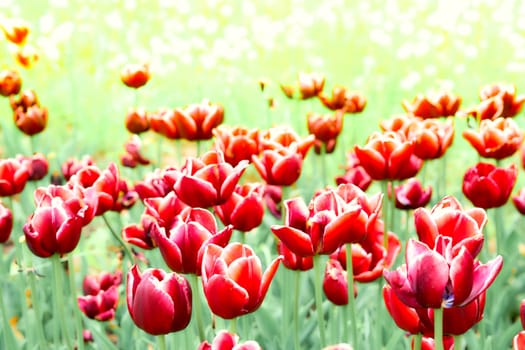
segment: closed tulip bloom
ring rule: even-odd
[[[401,180],[415,176],[423,164],[422,160],[414,155],[415,145],[413,141],[409,140],[401,133],[387,131],[383,133],[374,132],[369,138],[365,146],[361,147],[357,145],[354,148],[357,157],[361,165],[374,180]]]
[[[261,178],[269,185],[284,186],[289,186],[295,183],[299,179],[302,169],[303,159],[297,152],[296,147],[292,147],[288,148],[282,148],[278,150],[264,150],[259,157],[253,156],[252,161]]]
[[[348,292],[347,271],[344,269],[339,261],[334,259],[329,259],[326,265],[323,282],[323,290],[325,295],[329,301],[336,305],[348,305]],[[357,292],[354,285],[354,296]]]
[[[474,206],[480,207],[486,209],[502,206],[507,202],[517,179],[517,171],[516,167],[513,163],[507,168],[500,168],[490,163],[483,163],[481,162],[467,170],[464,176],[462,190],[466,197],[472,202]]]
[[[120,73],[120,77],[122,82],[128,87],[137,89],[145,85],[149,81],[151,74],[150,76],[149,66],[146,64],[126,64],[122,69]]]
[[[248,165],[248,161],[242,161],[234,167],[225,161],[222,152],[218,151],[211,151],[206,153],[199,158],[188,158],[185,164],[182,168],[174,185],[174,191],[181,200],[190,206],[205,208],[225,203],[232,194],[240,178]]]
[[[232,225],[234,229],[244,232],[248,232],[257,227],[262,223],[264,214],[263,193],[263,186],[259,184],[251,183],[249,184],[241,185],[237,185],[234,191],[228,200],[224,204],[214,207],[214,211],[224,225]]]
[[[314,149],[317,154],[321,154],[324,144],[324,151],[327,153],[332,153],[335,149],[337,137],[342,132],[343,122],[343,112],[337,110],[333,115],[329,114],[321,114],[309,113],[307,116],[307,125],[309,133],[314,135],[315,137]]]
[[[221,125],[211,131],[215,137],[215,147],[223,152],[225,160],[233,166],[237,165],[240,161],[245,160],[251,162],[252,156],[257,155],[259,151],[259,131],[256,129],[249,129],[242,127],[232,127]]]
[[[224,108],[218,104],[214,104],[207,100],[204,100],[200,103],[196,104],[192,104],[183,109],[175,109],[175,122],[178,130],[182,138],[190,141],[199,140],[210,140],[213,136],[212,130],[223,122],[224,118]]]
[[[283,257],[283,264],[287,269],[299,271],[304,271],[309,270],[313,268],[313,260],[312,256],[304,257],[298,255],[286,247],[281,241],[277,241],[277,248],[278,254]]]
[[[160,335],[178,331],[185,329],[190,322],[192,310],[192,292],[188,281],[182,276],[175,273],[167,273],[160,269],[148,268],[141,274],[137,266],[135,264],[129,271],[127,276],[126,295],[128,310],[132,319],[137,326],[146,332],[153,335]]]
[[[478,239],[475,237],[483,237],[483,229],[487,222],[487,215],[485,210],[481,208],[476,208],[464,209],[459,201],[454,196],[446,196],[434,205],[432,209],[420,208],[416,209],[414,213],[414,221],[417,234],[420,241],[433,248],[438,235],[450,237],[454,246],[466,239]]]
[[[454,139],[454,126],[453,119],[449,117],[444,124],[437,119],[430,119],[415,121],[409,125],[406,131],[407,137],[415,142],[414,154],[418,157],[425,160],[430,159],[436,159],[442,157],[452,144]]]
[[[20,75],[16,71],[7,69],[0,72],[0,95],[7,97],[9,96],[18,94],[20,91],[22,83]]]
[[[395,187],[395,202],[396,208],[408,210],[426,206],[430,201],[432,193],[432,187],[429,185],[425,190],[420,181],[416,178],[412,178],[403,184]]]
[[[12,43],[18,45],[23,45],[25,42],[28,35],[30,31],[27,23],[20,19],[7,19],[0,22],[0,27],[4,33],[6,39]]]
[[[411,239],[407,243],[405,258],[406,263],[394,271],[384,271],[384,278],[392,288],[396,295],[405,305],[415,308],[440,308],[461,307],[470,303],[488,288],[496,278],[502,267],[503,259],[499,256],[485,264],[475,261],[473,252],[479,251],[479,246],[473,247],[462,243],[453,247],[451,237],[438,236],[433,250],[425,244]]]
[[[26,164],[19,161],[13,158],[9,158],[0,160],[0,197],[11,196],[22,192],[29,178],[30,170]]]
[[[169,229],[164,228],[157,225],[152,226],[152,235],[157,244],[166,263],[173,271],[180,273],[189,273],[200,275],[203,249],[208,244],[212,243],[224,248],[229,241],[233,231],[232,226],[227,226],[219,231],[214,216],[207,210],[199,208],[186,208],[177,216]]]
[[[256,311],[262,303],[278,267],[282,257],[275,258],[263,274],[260,260],[249,246],[238,243],[231,243],[224,248],[211,243],[205,247],[202,265],[202,280],[204,293],[211,311],[216,315],[225,319],[230,319]]]
[[[181,137],[178,130],[176,123],[176,119],[178,115],[173,109],[162,109],[154,113],[149,113],[149,121],[151,129],[155,132],[164,136],[169,139],[178,139]]]
[[[519,149],[523,142],[524,136],[523,132],[519,127],[514,120],[500,117],[494,120],[482,120],[478,132],[471,129],[467,129],[463,131],[463,136],[476,150],[481,157],[497,159],[503,159],[512,156]]]
[[[15,124],[18,128],[21,131],[27,135],[30,136],[37,134],[43,131],[47,125],[48,115],[47,109],[45,107],[41,107],[37,105],[32,105],[25,111],[19,108],[14,111],[14,118]]]
[[[260,151],[271,150],[279,150],[283,148],[296,148],[296,151],[303,159],[314,144],[315,136],[310,135],[305,138],[301,138],[292,128],[284,126],[276,126],[278,127],[273,127],[265,131],[261,131],[259,135],[259,143]]]
[[[126,115],[125,120],[125,126],[127,130],[131,133],[135,134],[139,134],[143,132],[148,131],[150,127],[150,121],[148,113],[144,109],[140,108],[138,109],[130,109]]]
[[[261,348],[257,342],[253,341],[248,341],[243,343],[239,343],[239,338],[236,334],[232,334],[225,330],[222,330],[217,333],[211,344],[204,340],[199,346],[197,350],[261,350]]]
[[[13,225],[13,216],[11,210],[7,207],[0,203],[0,243],[5,243],[9,238],[12,231]]]
[[[314,72],[310,73],[300,72],[298,78],[298,85],[302,100],[309,99],[315,97],[320,94],[323,90],[325,82],[325,78],[323,74]]]
[[[90,275],[86,276],[83,282],[83,291],[84,295],[76,297],[80,309],[88,318],[95,319],[99,321],[107,321],[114,318],[116,309],[118,305],[119,292],[118,290],[121,280],[120,274],[103,273],[99,275]]]

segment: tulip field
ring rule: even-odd
[[[522,78],[525,72],[525,5],[518,1],[328,1],[123,0],[0,0],[0,287],[0,349],[157,350],[310,350],[434,349],[439,350],[525,350],[525,85]]]

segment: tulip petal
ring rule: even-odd
[[[276,273],[280,263],[284,257],[280,256],[275,259],[272,262],[267,268],[263,274],[261,283],[259,293],[258,292],[259,299],[256,305],[254,305],[255,309],[259,307],[262,303],[264,299],[269,288],[270,284],[274,277]]]
[[[398,327],[412,334],[416,334],[421,333],[420,326],[419,317],[417,313],[413,308],[409,307],[401,301],[393,291],[393,289],[387,285],[383,287],[383,298],[387,309],[392,318]]]
[[[490,261],[485,264],[480,264],[474,269],[473,276],[473,284],[471,292],[469,296],[460,304],[457,306],[463,306],[467,304],[473,300],[487,289],[492,283],[500,272],[503,265],[503,260],[502,256],[497,256],[496,258]]]
[[[246,313],[245,306],[248,302],[249,296],[246,290],[241,287],[231,279],[223,275],[213,275],[204,286],[204,291],[209,307],[214,314],[225,319],[231,319]]]
[[[187,204],[192,207],[196,207],[207,208],[217,203],[217,193],[212,184],[202,179],[191,176],[186,176],[182,175],[177,181],[174,186],[174,189],[178,197]]]
[[[292,227],[285,226],[273,225],[271,228],[271,230],[282,242],[289,250],[298,255],[303,257],[312,256],[314,255],[314,248],[311,240],[309,235],[304,232]]]
[[[459,305],[469,296],[473,283],[473,267],[474,259],[464,246],[452,260],[450,264],[450,278],[452,286],[453,295],[452,296],[451,305]]]
[[[435,239],[439,233],[438,227],[431,214],[426,208],[419,208],[414,211],[413,217],[416,230],[419,240],[427,245],[432,248],[435,242]]]

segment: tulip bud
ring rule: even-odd
[[[12,70],[4,70],[0,72],[0,95],[7,97],[9,96],[18,94],[20,91],[22,83],[20,75],[16,71]]]
[[[150,129],[150,123],[148,113],[143,109],[130,109],[126,115],[125,119],[125,123],[126,129],[130,132],[134,134],[139,134],[146,131]]]
[[[121,81],[128,87],[137,89],[143,86],[148,82],[150,78],[150,73],[148,64],[128,64],[124,66],[120,73]]]

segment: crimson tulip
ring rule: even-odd
[[[242,161],[234,167],[225,161],[221,151],[210,151],[198,158],[187,158],[186,162],[177,175],[178,177],[173,188],[178,197],[189,206],[206,208],[225,203],[232,194],[238,181],[248,165],[248,161]]]
[[[222,330],[217,333],[211,344],[204,340],[199,346],[197,350],[261,350],[261,348],[257,342],[253,341],[248,341],[243,343],[239,343],[239,338],[237,334],[232,334],[225,330]]]
[[[126,295],[128,311],[131,317],[137,326],[146,332],[153,335],[160,335],[169,333],[179,331],[187,327],[191,319],[192,307],[192,292],[189,283],[184,277],[173,272],[167,273],[161,269],[151,268],[147,269],[141,274],[137,266],[135,264],[129,271],[127,275]]]
[[[464,176],[462,190],[466,197],[476,206],[486,209],[499,207],[505,204],[509,198],[517,178],[517,171],[516,167],[513,163],[507,168],[501,168],[489,163],[481,162],[467,170]]]
[[[279,186],[265,184],[263,188],[264,188],[263,193],[263,198],[267,208],[272,215],[276,218],[281,219],[282,190],[283,189]]]
[[[144,199],[145,210],[142,214],[153,217],[160,227],[168,229],[172,227],[178,216],[184,209],[189,207],[185,203],[180,200],[172,190],[162,197],[152,197]]]
[[[212,130],[223,122],[224,118],[224,109],[221,105],[212,103],[206,99],[199,103],[190,105],[183,109],[178,108],[174,110],[175,116],[175,120],[176,126],[181,138],[192,141],[197,140],[210,140],[213,136]]]
[[[284,126],[276,126],[264,131],[259,132],[259,143],[260,151],[262,152],[266,150],[279,150],[283,148],[295,148],[297,153],[304,159],[307,153],[314,143],[314,136],[312,135],[302,139],[292,128]]]
[[[12,231],[13,225],[13,216],[11,210],[7,207],[2,204],[4,203],[0,203],[0,243],[5,243],[9,238]]]
[[[499,83],[497,84],[491,84],[483,86],[480,90],[479,96],[482,101],[497,101],[496,104],[501,106],[498,111],[500,111],[493,117],[504,117],[504,118],[516,116],[521,110],[525,101],[525,96],[521,95],[517,96],[516,86],[508,84],[503,84]]]
[[[137,109],[131,109],[127,112],[124,123],[126,128],[130,133],[135,134],[139,134],[149,130],[150,126],[150,119],[149,114],[142,108]]]
[[[403,209],[415,209],[426,206],[430,201],[432,193],[432,187],[423,188],[421,182],[416,178],[411,178],[405,183],[394,188],[395,194],[395,202],[396,208]]]
[[[99,321],[107,321],[113,319],[115,316],[115,312],[118,305],[119,292],[118,287],[121,281],[121,274],[102,273],[98,275],[89,275],[84,278],[83,285],[83,291],[84,295],[76,297],[80,309],[88,318],[95,319]]]
[[[189,207],[182,210],[180,214],[176,216],[169,229],[154,224],[152,228],[152,236],[158,246],[166,264],[174,271],[178,273],[189,273],[200,275],[203,249],[207,245],[212,243],[223,248],[230,240],[233,230],[232,226],[227,226],[219,231],[214,216],[207,210],[200,208],[191,208]]]
[[[278,254],[282,256],[283,260],[282,261],[285,268],[292,270],[305,271],[309,270],[313,268],[313,260],[312,256],[304,257],[298,255],[286,247],[281,241],[277,241],[277,248]]]
[[[236,166],[240,161],[245,160],[251,162],[253,156],[258,154],[259,150],[259,129],[249,129],[242,127],[231,127],[223,125],[220,125],[212,130],[212,132],[215,137],[215,147],[223,152],[225,160],[233,166]]]
[[[18,72],[13,70],[7,69],[0,72],[0,95],[7,97],[13,95],[19,94],[21,88],[22,82],[21,78]]]
[[[525,188],[521,188],[518,193],[512,197],[512,200],[515,207],[520,213],[520,214],[525,215]]]
[[[120,72],[120,77],[122,82],[128,87],[136,89],[141,87],[145,85],[149,80],[151,75],[148,64],[126,64]]]
[[[525,350],[525,331],[520,331],[513,339],[513,350]]]
[[[230,319],[253,312],[261,305],[268,290],[270,284],[276,272],[282,257],[275,258],[263,274],[260,260],[249,246],[238,243],[230,243],[224,248],[214,244],[206,245],[202,262],[202,280],[204,293],[211,311],[216,315],[226,319]]]
[[[384,271],[384,278],[392,288],[398,298],[407,306],[417,308],[461,307],[470,303],[488,288],[496,278],[502,267],[503,261],[502,257],[498,256],[486,264],[474,260],[475,255],[479,252],[480,246],[472,246],[460,243],[453,247],[451,237],[438,236],[433,250],[421,242],[410,239],[407,244],[405,258],[406,263],[394,271]]]
[[[333,259],[329,259],[326,265],[323,281],[323,290],[328,300],[329,300],[336,305],[348,305],[348,279],[347,272],[338,260]],[[354,283],[354,296],[358,295]]]
[[[293,184],[298,180],[302,170],[303,159],[297,152],[297,148],[293,146],[289,148],[281,148],[277,150],[266,150],[261,153],[260,157],[252,156],[252,161],[261,178],[269,185],[284,186],[289,186]]]
[[[232,225],[234,229],[244,232],[248,232],[257,227],[262,223],[264,214],[263,195],[263,185],[252,183],[251,184],[239,185],[236,186],[234,191],[228,200],[223,204],[214,207],[214,211],[224,225]]]
[[[461,103],[461,97],[452,94],[448,92],[440,92],[430,96],[425,96],[420,94],[415,97],[412,103],[405,100],[403,101],[402,105],[406,112],[415,116],[426,119],[431,118],[436,118],[446,116],[454,116],[458,110]]]
[[[126,242],[136,246],[143,249],[150,250],[156,248],[157,244],[154,238],[154,231],[158,224],[157,220],[153,217],[149,215],[142,215],[139,223],[137,224],[135,223],[124,226],[122,230],[122,236]]]
[[[435,350],[435,341],[433,337],[423,337],[421,341],[421,350]],[[444,336],[442,341],[444,350],[454,350],[454,337],[450,336]],[[414,345],[412,341],[412,349],[414,349]]]
[[[13,158],[6,159],[0,159],[0,197],[11,196],[22,192],[29,178],[30,170],[27,164],[19,161]]]

